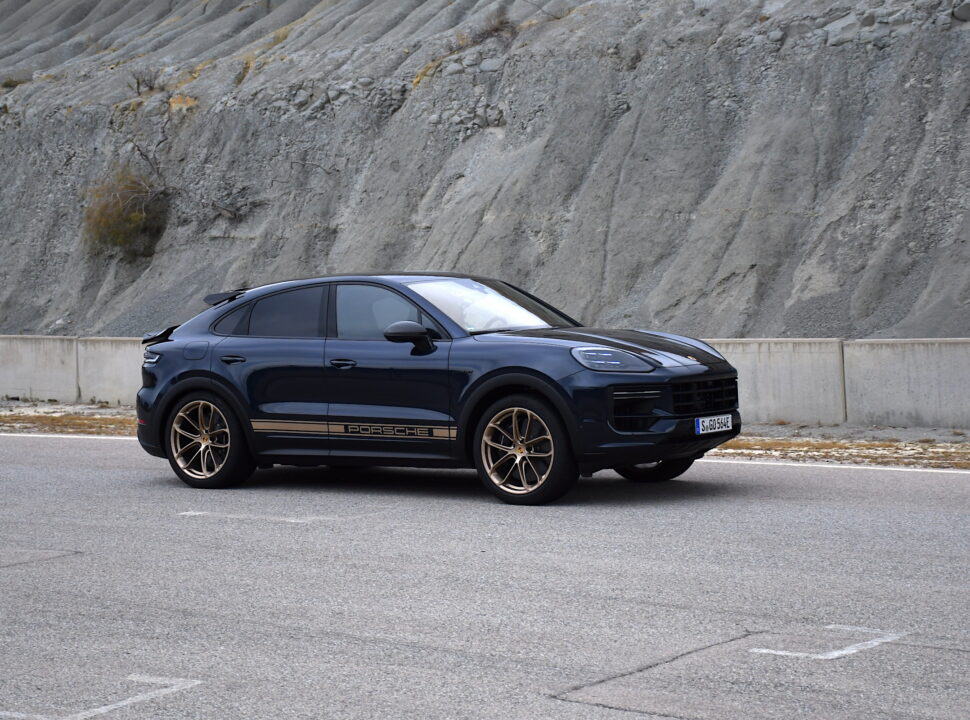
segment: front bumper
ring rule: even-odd
[[[577,421],[575,443],[576,454],[581,470],[587,473],[602,469],[672,459],[696,458],[738,435],[741,429],[741,417],[736,405],[736,384],[733,397],[723,405],[700,403],[697,407],[683,408],[675,401],[674,390],[688,383],[730,380],[736,378],[736,372],[728,363],[711,366],[698,365],[679,368],[664,368],[648,374],[609,373],[582,371],[565,379],[564,384],[575,408]],[[633,424],[617,415],[614,395],[619,396],[631,390],[639,391],[647,406],[636,410],[637,420]],[[732,429],[723,432],[699,435],[695,433],[694,418],[727,414],[732,415]]]
[[[694,434],[694,417],[666,418],[657,421],[648,433],[610,433],[613,437],[587,448],[579,459],[583,472],[593,472],[597,470],[672,459],[699,458],[708,451],[726,442],[741,432],[741,414],[736,409],[732,414],[732,429],[723,432],[700,435]]]

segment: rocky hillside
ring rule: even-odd
[[[508,278],[591,323],[650,326],[705,336],[968,336],[970,320],[970,2],[946,0],[593,0],[0,0],[0,332],[134,334],[182,319],[198,309],[203,292],[301,276],[382,269],[454,269]],[[121,176],[147,195],[152,211],[99,230],[90,205],[111,195]]]

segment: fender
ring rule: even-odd
[[[165,392],[166,400],[159,415],[162,425],[159,429],[159,436],[161,447],[165,448],[164,439],[164,421],[170,413],[178,398],[191,391],[202,390],[215,394],[227,403],[235,413],[246,436],[248,446],[252,452],[256,445],[249,414],[233,388],[216,376],[204,375],[197,375],[178,380],[171,385]]]
[[[461,409],[458,419],[458,429],[456,447],[460,454],[464,457],[468,434],[475,430],[470,425],[471,413],[480,400],[491,392],[506,386],[524,386],[536,392],[552,404],[559,414],[569,436],[574,453],[581,447],[575,411],[571,410],[566,400],[551,381],[540,374],[522,370],[513,372],[503,372],[482,381],[461,400]]]

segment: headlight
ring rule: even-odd
[[[624,372],[649,372],[653,370],[654,366],[641,358],[629,352],[601,347],[581,347],[571,349],[572,356],[582,365],[592,370],[601,371]]]

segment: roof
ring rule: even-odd
[[[338,281],[371,280],[377,279],[394,282],[404,282],[418,278],[460,278],[476,280],[494,280],[486,277],[464,273],[443,272],[435,271],[390,271],[377,273],[354,273],[324,276],[314,276],[275,282],[248,288],[245,292],[250,292],[254,290],[277,289],[288,287],[294,287],[314,281]]]

